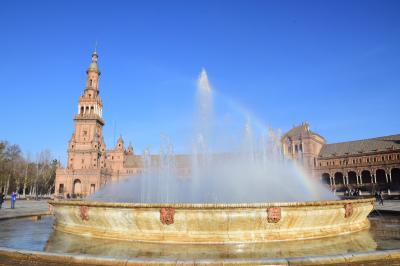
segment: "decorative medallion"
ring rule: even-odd
[[[271,207],[267,209],[267,217],[268,223],[276,223],[280,221],[281,219],[281,208],[279,207]]]
[[[160,220],[162,223],[163,224],[169,225],[174,223],[174,216],[175,212],[174,208],[161,208],[160,213]]]
[[[353,207],[352,203],[348,203],[344,205],[345,211],[345,216],[343,217],[347,218],[351,217],[353,213]]]
[[[80,206],[80,216],[82,220],[84,220],[88,221],[89,219],[89,207],[87,206],[82,206],[84,205]]]

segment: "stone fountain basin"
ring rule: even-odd
[[[262,242],[318,238],[350,233],[366,229],[370,226],[367,216],[372,211],[374,204],[374,198],[366,199],[304,202],[268,203],[234,204],[157,204],[123,203],[81,201],[49,201],[51,210],[56,219],[55,229],[64,232],[95,237],[151,242],[182,243],[229,243]]]

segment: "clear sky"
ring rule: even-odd
[[[168,133],[179,148],[180,139],[191,125],[196,79],[202,67],[206,68],[214,89],[257,116],[264,123],[284,131],[304,121],[309,121],[313,130],[325,137],[329,143],[400,133],[400,1],[299,1],[70,1],[10,1],[0,1],[0,138],[20,145],[25,153],[34,154],[48,147],[58,159],[65,160],[67,143],[73,131],[73,116],[77,110],[77,101],[85,86],[85,71],[90,62],[90,55],[98,41],[99,65],[102,72],[100,86],[104,107],[103,113],[106,123],[104,134],[108,148],[113,146],[114,136],[121,134],[127,142],[131,141],[138,154],[147,145],[157,150],[160,132]]]

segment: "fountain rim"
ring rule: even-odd
[[[369,203],[374,204],[376,198],[372,197],[360,199],[352,199],[320,201],[285,202],[247,203],[231,203],[227,204],[223,203],[137,203],[115,202],[90,201],[80,200],[52,200],[48,201],[49,204],[54,206],[58,205],[69,206],[78,206],[99,207],[122,208],[163,208],[186,209],[220,209],[257,208],[280,207],[297,207],[320,206],[324,206],[341,205],[351,203]]]

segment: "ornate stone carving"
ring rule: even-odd
[[[80,216],[82,220],[84,220],[88,221],[89,219],[89,207],[87,206],[80,206]]]
[[[279,207],[271,207],[267,209],[267,217],[268,223],[276,223],[280,221],[281,219],[281,208]]]
[[[353,213],[353,207],[352,203],[348,203],[344,205],[345,211],[345,216],[343,217],[347,218],[351,217]]]
[[[174,208],[161,208],[160,213],[160,220],[162,224],[164,224],[169,225],[174,223],[174,216],[175,212]]]

